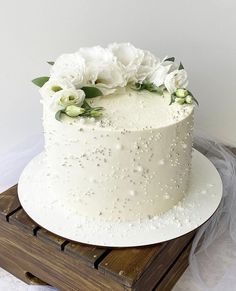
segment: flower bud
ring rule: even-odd
[[[91,111],[90,112],[90,116],[92,117],[96,117],[94,118],[102,116],[102,112],[101,111],[93,110]]]
[[[188,95],[185,99],[185,102],[189,104],[190,104],[194,101],[193,100],[192,96]]]
[[[177,97],[184,98],[188,95],[188,90],[181,88],[180,88],[176,90],[175,94]]]
[[[185,98],[181,98],[177,97],[176,99],[175,97],[175,102],[181,105],[183,105],[185,102]]]
[[[80,115],[85,112],[85,109],[74,105],[70,105],[66,107],[65,111],[66,115],[70,116],[71,117],[76,117]]]

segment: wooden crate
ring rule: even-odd
[[[194,233],[194,231],[186,235],[171,241],[150,246],[130,248],[104,248],[81,244],[72,242],[53,234],[42,228],[29,218],[19,203],[16,185],[0,195],[0,266],[28,284],[49,284],[56,287],[61,290],[80,290],[84,291],[91,290],[140,290],[145,291],[152,290],[167,291],[171,289],[188,265],[188,257]]]

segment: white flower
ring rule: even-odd
[[[170,68],[170,67],[168,64],[167,66],[162,64],[159,64],[156,69],[150,77],[149,80],[150,82],[156,84],[154,85],[159,86],[163,85],[167,75]]]
[[[165,60],[168,59],[168,56],[165,56],[165,57],[162,61],[161,63],[165,66],[168,66],[169,68],[169,69],[168,73],[173,72],[171,71],[177,70],[178,66],[174,61]]]
[[[75,89],[75,87],[69,80],[61,78],[52,77],[40,88],[40,92],[43,98],[46,98],[51,97],[57,92],[64,89]]]
[[[166,57],[159,63],[158,63],[155,69],[149,78],[149,80],[150,82],[155,84],[157,87],[163,85],[168,73],[169,73],[174,69],[172,68],[176,69],[176,64],[171,61],[165,61]]]
[[[179,88],[186,88],[188,84],[187,76],[187,72],[186,71],[182,69],[183,70],[175,70],[167,75],[165,80],[164,84],[169,93],[173,93]]]
[[[81,48],[78,53],[84,58],[86,67],[85,68],[85,72],[84,85],[95,85],[102,90],[102,88],[107,89],[113,89],[120,86],[123,87],[126,85],[125,79],[124,79],[121,68],[117,63],[116,59],[110,50],[106,48],[103,48],[99,46],[88,48]],[[110,90],[108,91],[112,92],[115,90]],[[105,90],[107,94],[107,91]]]
[[[148,80],[153,73],[154,73],[160,62],[158,58],[157,58],[152,54],[148,51],[143,51],[143,55],[144,54],[141,62],[136,73],[135,78],[134,77],[135,82],[143,82],[144,80]]]
[[[141,64],[144,57],[144,52],[140,49],[135,48],[132,44],[128,43],[123,43],[117,44],[119,43],[114,43],[109,45],[109,49],[117,59],[117,61],[123,72],[124,77],[126,80],[126,82],[129,82],[133,80]]]
[[[55,62],[51,69],[51,76],[54,77],[58,78],[58,77],[69,80],[76,88],[81,88],[84,81],[85,67],[85,62],[81,55],[78,53],[73,53],[71,54],[64,54],[59,57]]]
[[[81,106],[83,103],[85,98],[85,94],[83,90],[67,89],[63,90],[61,90],[55,93],[52,98],[50,103],[50,107],[52,111],[56,112],[56,111],[65,109],[66,107],[70,105],[74,105]]]

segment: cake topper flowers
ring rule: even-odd
[[[62,114],[72,117],[91,117],[98,118],[102,116],[104,107],[91,107],[89,103],[86,99],[114,93],[118,88],[129,87],[137,91],[146,90],[162,95],[165,91],[170,93],[170,104],[177,103],[181,105],[186,104],[190,104],[197,101],[189,90],[186,89],[188,84],[187,73],[181,63],[178,67],[174,57],[169,58],[165,58],[161,61],[148,51],[143,50],[136,48],[129,43],[114,43],[105,48],[98,46],[87,48],[81,48],[77,52],[68,54],[63,54],[54,62],[47,62],[52,66],[50,72],[50,77],[40,77],[31,81],[42,89],[40,89],[43,101],[48,103],[50,108],[55,114],[56,119],[60,120]]]

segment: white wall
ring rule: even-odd
[[[236,47],[235,31],[236,27],[236,0],[200,0],[196,1],[184,0],[173,1],[141,0],[63,0],[42,0],[38,1],[26,0],[8,0],[0,2],[0,67],[1,101],[0,126],[0,142],[2,151],[27,136],[41,131],[41,107],[39,103],[39,94],[30,80],[37,76],[48,74],[47,60],[53,60],[63,52],[71,52],[82,46],[89,46],[98,44],[105,45],[114,41],[120,42],[129,41],[142,48],[150,49],[154,53],[161,57],[174,55],[181,60],[189,73],[190,87],[200,102],[200,106],[196,114],[196,128],[203,130],[225,142],[236,145],[235,117],[236,113],[236,87],[235,83]]]

